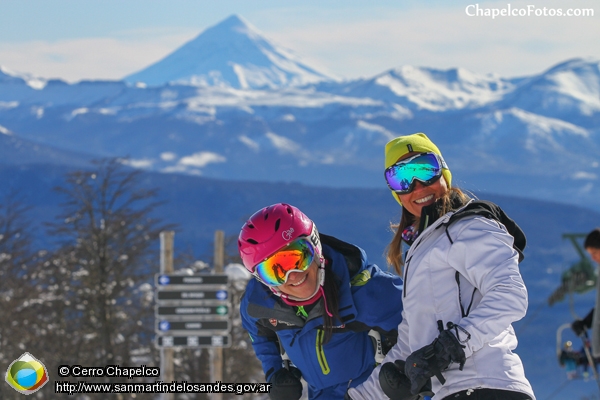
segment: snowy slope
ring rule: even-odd
[[[536,76],[531,77],[523,82],[512,94],[503,99],[502,105],[517,107],[541,115],[570,120],[587,128],[597,127],[600,120],[600,61],[593,59],[572,59],[559,64]]]
[[[140,81],[153,86],[162,85],[170,82],[183,83],[202,86],[228,86],[236,88],[267,88],[299,86],[336,78],[307,64],[291,52],[274,44],[267,39],[255,28],[239,16],[234,15],[203,32],[197,37],[156,63],[140,71],[125,77],[125,81],[134,83]]]
[[[556,118],[552,118],[529,112],[515,107],[506,109],[480,113],[476,114],[473,118],[477,121],[478,127],[470,136],[470,145],[474,152],[481,154],[482,158],[488,158],[487,164],[492,168],[507,172],[520,173],[530,176],[546,174],[552,176],[563,176],[568,170],[572,175],[568,176],[574,179],[580,168],[585,168],[589,173],[593,172],[590,168],[598,160],[597,156],[600,152],[600,143],[594,140],[591,131],[569,122]],[[552,169],[547,168],[549,164],[553,165]],[[575,149],[586,151],[571,151]]]

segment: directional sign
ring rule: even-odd
[[[229,320],[211,321],[170,321],[162,320],[157,323],[157,332],[164,334],[174,331],[190,331],[203,330],[226,331],[230,331]]]
[[[155,311],[157,336],[156,341],[158,347],[231,347],[231,336],[226,334],[232,329],[229,314],[230,308],[228,286],[228,276],[224,274],[218,275],[190,275],[156,274]]]
[[[190,290],[182,291],[161,290],[157,292],[157,301],[168,300],[225,300],[228,298],[228,294],[227,290],[213,290],[191,291]]]
[[[231,335],[212,335],[210,336],[157,336],[157,345],[160,347],[231,347]]]
[[[183,316],[212,315],[217,315],[224,316],[228,315],[229,307],[225,305],[221,305],[217,306],[158,306],[156,309],[156,315],[161,316]]]
[[[155,277],[157,286],[159,287],[167,285],[226,285],[228,282],[228,277],[226,274],[214,275],[180,275],[158,274]]]

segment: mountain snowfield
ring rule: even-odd
[[[311,66],[292,53],[277,46],[239,16],[234,15],[212,27],[156,63],[119,81],[84,81],[72,84],[11,73],[7,68],[0,69],[0,124],[12,132],[14,137],[56,149],[99,156],[128,156],[131,166],[167,173],[183,173],[223,179],[296,182],[333,187],[381,187],[384,143],[397,135],[425,131],[440,147],[459,184],[468,189],[547,199],[563,198],[567,202],[599,209],[600,183],[600,61],[592,59],[572,59],[534,76],[510,78],[472,72],[461,68],[443,70],[427,67],[401,66],[368,79],[340,80]]]
[[[364,79],[350,82],[344,85],[329,85],[325,83],[319,87],[330,92],[337,92],[350,96],[374,98],[404,106],[408,108],[435,112],[474,108],[487,104],[500,99],[502,95],[512,90],[515,86],[510,80],[501,78],[495,75],[479,75],[462,68],[446,70],[408,66],[403,66],[385,72],[370,79]]]

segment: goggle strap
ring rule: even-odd
[[[420,153],[406,159],[397,162],[386,168],[385,171],[401,163],[406,164],[410,163],[410,162],[419,157],[430,154],[437,158],[439,162],[441,167],[445,169],[449,169],[442,155],[437,154],[433,152],[426,152],[424,153]]]

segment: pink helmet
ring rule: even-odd
[[[300,237],[308,237],[314,247],[317,257],[321,259],[322,251],[318,234],[315,224],[302,212],[297,208],[288,204],[278,203],[262,209],[253,214],[241,229],[238,240],[238,249],[244,265],[253,274],[255,266],[275,253],[279,250]]]

